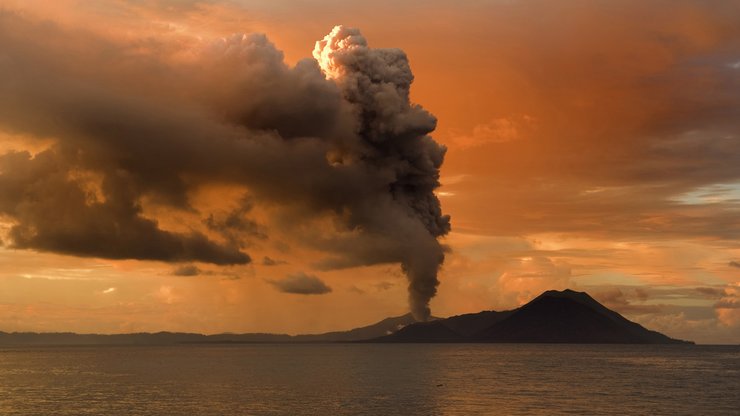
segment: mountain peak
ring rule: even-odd
[[[554,290],[556,289],[547,290],[541,294],[552,294],[569,295],[582,294],[586,294],[586,292],[580,292],[573,290],[569,288],[567,288],[563,290]]]
[[[568,298],[576,300],[593,299],[592,297],[585,292],[581,292],[570,289],[565,289],[561,291],[557,290],[547,290],[534,299],[541,297],[557,297]]]
[[[547,290],[526,304],[512,311],[500,312],[491,311],[457,316],[436,321],[431,325],[412,324],[388,336],[378,339],[379,342],[486,342],[509,343],[612,343],[635,344],[661,344],[684,343],[684,341],[675,340],[657,332],[648,330],[636,323],[629,321],[616,312],[605,307],[586,293],[567,289],[561,291]]]

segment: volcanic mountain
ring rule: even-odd
[[[317,334],[295,335],[259,333],[205,335],[201,334],[164,332],[103,335],[99,334],[52,333],[10,333],[0,332],[0,345],[160,345],[185,344],[298,343],[356,342],[391,343],[475,342],[480,343],[576,343],[677,344],[690,342],[673,339],[657,332],[648,330],[601,305],[586,293],[565,290],[545,292],[524,306],[510,311],[487,311],[450,317],[445,319],[434,318],[426,322],[416,322],[411,314],[388,318],[371,325],[350,330]]]
[[[411,343],[440,342],[521,343],[586,343],[625,344],[679,344],[691,342],[673,339],[660,333],[649,330],[636,323],[630,321],[599,303],[586,293],[569,290],[562,291],[546,291],[528,303],[514,310],[501,312],[487,311],[408,325],[391,334],[371,340],[371,342],[407,342]]]

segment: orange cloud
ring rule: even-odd
[[[3,6],[22,10],[28,18],[52,20],[76,39],[71,50],[81,64],[73,70],[100,82],[126,78],[120,89],[174,97],[192,92],[177,90],[177,79],[163,81],[157,74],[168,66],[192,65],[195,50],[208,38],[228,37],[231,33],[263,31],[280,46],[291,65],[310,55],[314,43],[338,22],[361,28],[373,47],[399,47],[407,53],[415,76],[411,97],[439,117],[436,138],[449,147],[441,176],[444,212],[452,213],[454,233],[445,240],[450,249],[441,277],[439,297],[431,304],[439,315],[512,307],[539,290],[569,286],[596,292],[615,309],[673,336],[707,342],[738,342],[732,295],[715,296],[694,289],[699,286],[724,293],[738,285],[737,269],[727,265],[740,258],[738,209],[740,129],[738,69],[740,5],[730,2],[699,3],[690,1],[597,3],[588,1],[553,2],[411,2],[276,4],[264,2],[96,2],[72,7],[66,2],[10,1]],[[308,225],[269,204],[256,206],[245,217],[271,229],[270,239],[241,241],[252,257],[286,260],[274,269],[258,264],[220,268],[198,264],[202,275],[170,281],[171,266],[112,262],[118,275],[94,288],[78,281],[65,281],[92,294],[116,286],[115,298],[126,294],[125,278],[145,267],[153,285],[137,279],[138,293],[151,293],[169,284],[199,316],[172,303],[158,328],[235,328],[295,331],[347,327],[404,311],[404,284],[382,265],[321,273],[333,295],[304,305],[293,299],[276,302],[277,292],[262,279],[318,268],[323,249],[304,245],[315,228],[332,227],[331,220],[323,217]],[[161,228],[184,234],[192,227],[215,241],[229,241],[228,234],[209,227],[193,211],[168,209],[160,198],[142,199],[143,216],[158,220]],[[232,203],[247,191],[243,186],[191,186],[185,196],[196,210],[213,213],[213,225],[224,224],[238,206]],[[44,265],[34,266],[26,253],[1,250],[3,276],[46,275],[56,265],[75,261],[52,255],[38,255]],[[35,155],[52,145],[47,135],[14,135],[0,137],[0,154],[16,148]],[[241,94],[226,95],[223,83],[203,78],[198,97],[216,106],[240,101]],[[31,295],[20,297],[37,312],[24,314],[23,304],[4,303],[23,324],[52,327]],[[97,43],[128,45],[116,65],[89,65]],[[136,316],[114,328],[148,328],[145,317],[162,304],[114,307]],[[23,279],[44,286],[42,299],[51,300],[59,282]],[[58,324],[75,325],[72,317],[83,312],[65,309]],[[391,280],[396,285],[380,294],[372,285]],[[47,35],[48,50],[60,50],[59,39]],[[224,310],[221,322],[207,321],[213,310]],[[5,286],[11,295],[22,293],[21,283]],[[345,282],[342,273],[358,275],[360,281]],[[190,186],[200,179],[193,175],[180,178]],[[173,183],[174,179],[162,177],[153,187]],[[13,222],[2,227],[4,241]],[[279,275],[265,275],[264,269],[279,270]],[[19,37],[35,35],[17,28]],[[242,114],[252,118],[259,107]],[[75,62],[59,67],[68,72]],[[351,244],[351,233],[340,244]],[[412,18],[424,25],[407,25]],[[79,306],[89,299],[75,298]]]

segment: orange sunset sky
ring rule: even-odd
[[[430,305],[434,316],[515,308],[547,289],[580,289],[630,319],[673,337],[704,343],[740,343],[740,3],[728,1],[602,1],[428,0],[355,2],[345,1],[172,0],[0,1],[0,331],[66,331],[111,333],[148,331],[313,333],[355,327],[408,312],[407,279],[392,253],[376,248],[386,240],[365,238],[371,225],[343,228],[336,224],[353,224],[354,214],[327,204],[336,194],[364,195],[364,191],[327,177],[316,183],[309,172],[326,173],[308,157],[320,150],[266,145],[242,159],[212,137],[242,134],[231,124],[212,121],[233,113],[202,110],[240,108],[258,142],[271,134],[341,136],[343,107],[332,98],[333,80],[311,78],[320,73],[312,57],[315,45],[337,25],[359,29],[371,48],[399,48],[406,53],[414,76],[410,99],[438,118],[432,138],[447,148],[436,193],[444,214],[451,216],[451,231],[439,239],[445,251],[438,290]],[[127,153],[146,130],[146,160]],[[170,255],[165,247],[192,247],[202,255]],[[119,245],[102,236],[111,226],[125,237]],[[336,106],[339,121],[323,119]],[[293,122],[274,127],[281,116]],[[236,35],[262,32],[267,38]],[[243,48],[230,55],[233,41]],[[167,166],[182,168],[174,177]],[[317,160],[334,160],[322,152]]]

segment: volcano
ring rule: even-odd
[[[373,342],[407,342],[411,343],[440,342],[517,343],[637,344],[683,344],[692,342],[674,339],[655,331],[649,330],[602,305],[586,293],[567,289],[563,291],[546,291],[528,303],[514,310],[501,312],[491,311],[455,316],[449,318],[411,324],[391,334],[371,340]]]

